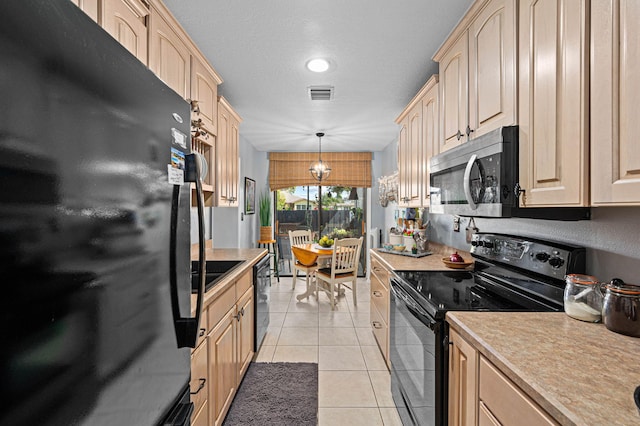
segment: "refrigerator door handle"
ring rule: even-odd
[[[181,317],[178,297],[176,257],[177,253],[177,231],[179,203],[180,185],[174,185],[173,191],[171,217],[170,260],[170,278],[172,309],[178,348],[186,347],[195,348],[197,342],[204,295],[205,266],[204,205],[201,176],[200,172],[201,168],[200,158],[195,154],[188,154],[185,159],[187,172],[185,176],[185,182],[194,182],[196,187],[199,233],[199,260],[197,304],[195,317]]]

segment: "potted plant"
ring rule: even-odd
[[[271,212],[271,197],[269,191],[262,191],[259,197],[258,203],[259,205],[260,236],[260,241],[268,241],[272,239]]]

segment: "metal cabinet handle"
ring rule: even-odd
[[[372,323],[372,327],[376,329],[382,329],[383,327],[381,323],[377,321],[373,321]]]
[[[199,393],[204,387],[206,382],[206,378],[201,378],[199,379],[200,383],[198,389],[194,392],[190,392],[191,395],[194,395]]]
[[[200,331],[199,336],[201,337],[205,335],[206,331],[206,329],[204,328],[200,328]]]
[[[464,136],[463,133],[460,132],[460,130],[458,130],[456,136],[456,138],[458,141]]]
[[[466,132],[467,137],[469,137],[470,134],[474,132],[475,131],[471,129],[469,125],[467,125]]]
[[[372,292],[373,295],[377,297],[382,297],[382,293],[380,291],[376,290]]]

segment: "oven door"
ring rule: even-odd
[[[433,319],[410,295],[404,288],[400,280],[391,278],[390,337],[391,385],[394,402],[404,425],[445,425],[444,398],[446,394],[444,383],[446,369],[444,362],[446,354],[442,345],[444,334],[444,322]]]

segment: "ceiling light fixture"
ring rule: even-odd
[[[306,65],[307,68],[311,71],[319,73],[327,71],[329,68],[329,62],[325,59],[320,58],[316,58],[316,59],[309,60]]]
[[[319,139],[319,157],[318,161],[314,163],[310,166],[309,170],[312,176],[319,182],[321,182],[329,177],[331,170],[328,164],[322,162],[321,155],[321,139],[325,134],[320,132],[315,134]]]

